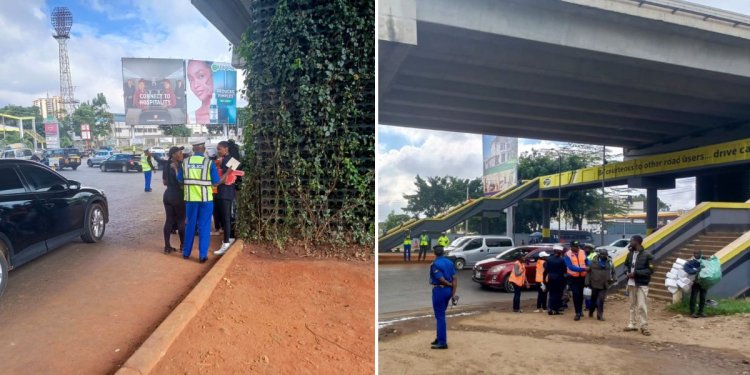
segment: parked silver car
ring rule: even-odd
[[[482,236],[469,236],[458,238],[445,248],[447,258],[453,261],[457,270],[460,270],[467,266],[471,267],[479,261],[496,256],[504,251],[513,247],[513,241],[510,237],[491,235],[484,235]]]

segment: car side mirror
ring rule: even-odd
[[[71,190],[78,190],[82,187],[81,186],[80,182],[75,181],[71,180],[68,180],[67,184],[67,188]]]

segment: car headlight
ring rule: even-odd
[[[502,264],[503,265],[498,265],[491,268],[490,268],[489,272],[492,273],[498,273],[504,269],[506,265]]]

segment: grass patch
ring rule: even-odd
[[[706,304],[704,312],[707,316],[731,315],[735,314],[750,313],[750,299],[746,298],[740,299],[722,299],[718,300],[718,306],[713,307]],[[683,298],[683,302],[676,304],[672,304],[667,307],[668,311],[689,315],[690,311],[689,306],[689,295],[687,298]]]

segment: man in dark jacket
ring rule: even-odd
[[[563,291],[566,285],[566,281],[565,277],[567,270],[566,263],[562,256],[564,250],[562,246],[556,245],[553,250],[554,250],[553,256],[550,256],[544,264],[544,269],[543,278],[549,291],[549,308],[548,315],[560,315],[562,307],[562,297]]]
[[[590,269],[586,276],[586,285],[590,287],[592,291],[591,298],[591,307],[589,310],[589,317],[593,317],[594,310],[597,310],[597,319],[604,322],[603,312],[604,302],[606,298],[608,288],[610,287],[615,280],[614,273],[614,268],[610,258],[606,249],[602,249],[597,250],[597,256],[590,261]]]
[[[643,239],[640,235],[635,235],[630,238],[629,252],[627,256],[625,264],[627,271],[628,282],[627,287],[629,293],[630,307],[629,325],[623,330],[628,331],[636,331],[640,330],[643,335],[650,336],[647,323],[647,301],[648,287],[654,267],[653,260],[653,255],[645,251],[642,245]]]
[[[690,313],[692,318],[705,317],[704,311],[706,298],[707,289],[702,286],[697,280],[701,269],[701,258],[703,260],[702,251],[698,250],[694,252],[694,257],[688,263],[695,266],[696,262],[698,267],[694,266],[694,274],[696,274],[696,279],[693,283],[691,289],[691,294],[689,302],[690,308]],[[695,313],[696,298],[699,297],[698,306],[699,304],[698,314]]]

